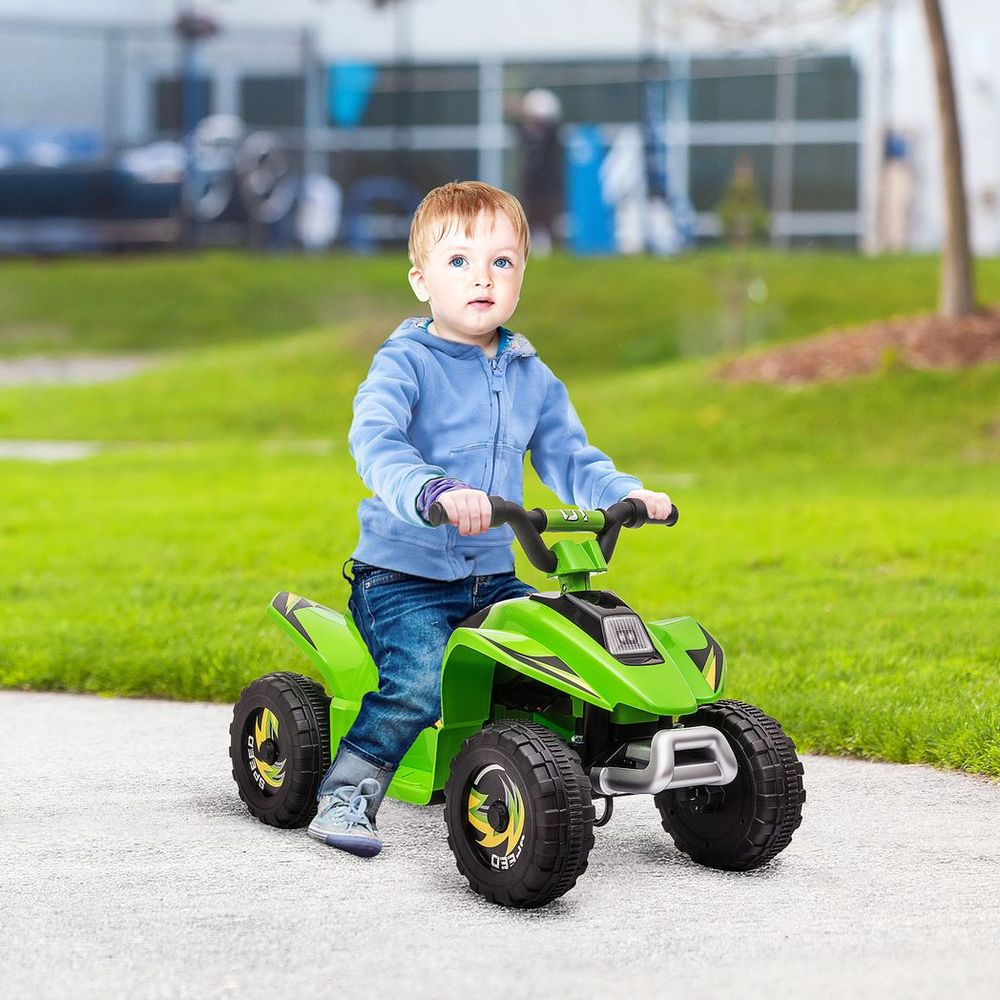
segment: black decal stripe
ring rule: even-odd
[[[706,640],[706,645],[699,649],[685,650],[700,671],[704,672],[711,656],[714,652],[716,667],[716,678],[715,689],[717,690],[722,680],[724,654],[721,647],[715,639],[699,624],[700,629]]]
[[[495,646],[517,660],[547,675],[563,681],[589,694],[596,694],[571,668],[557,657],[529,657],[484,636]],[[559,670],[550,669],[554,666],[559,666]],[[563,671],[572,675],[568,678]]]
[[[702,648],[686,650],[687,654],[695,663],[702,672],[705,668],[712,650],[712,639],[700,624],[699,626],[706,640],[706,645]]]
[[[299,610],[316,606],[315,602],[311,602],[304,598],[299,598],[293,606],[286,610],[286,606],[290,595],[287,591],[278,594],[271,603],[293,627],[300,633],[313,648],[317,648],[315,642],[293,613]]]

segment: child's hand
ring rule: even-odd
[[[650,518],[656,520],[667,520],[672,509],[672,502],[667,494],[643,489],[637,489],[628,493],[626,498],[635,498],[640,500],[645,504]]]
[[[460,535],[476,535],[490,528],[492,513],[492,507],[487,494],[479,489],[458,489],[447,490],[437,500],[446,509],[450,523],[458,527]]]

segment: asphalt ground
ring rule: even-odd
[[[248,817],[229,772],[227,706],[0,691],[3,779],[0,783],[0,997],[10,1000],[54,998],[373,997],[574,997],[790,998],[1000,996],[1000,785],[975,777],[925,768],[810,756],[804,759],[807,792],[803,823],[788,849],[766,868],[746,875],[700,869],[673,847],[648,799],[620,799],[610,825],[598,831],[588,870],[569,894],[539,912],[504,911],[473,894],[457,871],[446,844],[442,809],[386,802],[379,818],[387,846],[375,860],[354,859],[310,840],[304,832],[271,829]]]

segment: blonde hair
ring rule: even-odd
[[[524,210],[516,197],[505,191],[479,181],[464,181],[445,184],[430,191],[416,209],[410,227],[408,251],[411,264],[420,266],[429,250],[444,237],[453,224],[464,225],[464,234],[467,238],[472,236],[476,219],[482,211],[495,215],[502,212],[511,223],[526,260],[530,249],[530,233]]]

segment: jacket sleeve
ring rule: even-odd
[[[605,508],[620,500],[630,491],[641,487],[640,480],[617,470],[609,457],[587,441],[586,433],[563,384],[546,366],[545,370],[548,386],[539,419],[528,445],[532,465],[542,480],[563,502],[575,504],[587,509]]]
[[[377,351],[365,381],[360,386],[354,399],[352,424],[349,435],[349,448],[363,481],[394,515],[409,523],[426,526],[417,509],[417,499],[423,487],[429,480],[445,476],[444,468],[428,464],[410,441],[408,431],[419,396],[419,362],[406,352],[396,349],[390,340]]]

